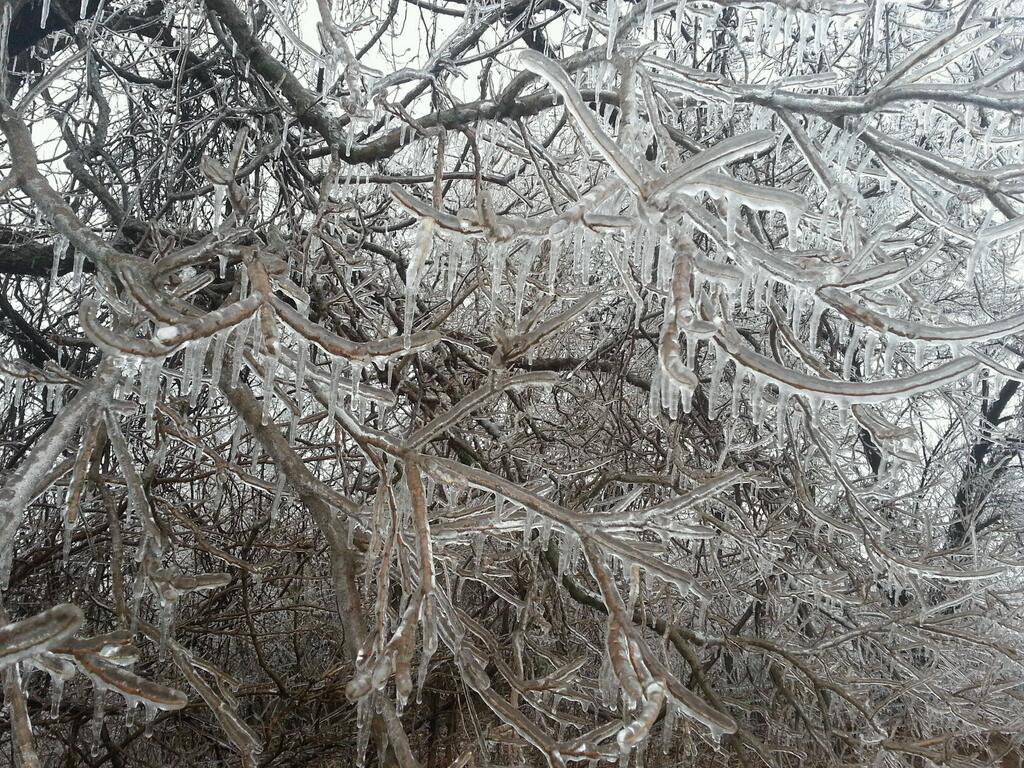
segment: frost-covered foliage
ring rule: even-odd
[[[1020,764],[1024,726],[1020,382],[1024,381],[1024,5],[1018,0],[899,2],[712,0],[298,0],[8,0],[0,3],[0,374],[1,746],[16,764],[251,766],[900,766]]]

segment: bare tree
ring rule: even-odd
[[[263,0],[0,0],[0,374],[0,533],[2,757],[17,765],[472,766],[593,765],[1020,766],[1024,707],[1020,384],[1023,380],[1024,6],[1017,0],[933,2],[590,0]]]

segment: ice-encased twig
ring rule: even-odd
[[[933,326],[923,323],[886,316],[869,308],[849,294],[837,288],[828,287],[818,290],[818,297],[842,313],[851,322],[872,328],[879,332],[914,341],[961,344],[980,343],[1014,335],[1024,331],[1024,313],[1019,313],[1001,320],[979,324],[956,326]]]
[[[35,443],[22,462],[7,479],[0,491],[0,564],[5,560],[3,553],[13,546],[13,537],[31,500],[40,493],[39,481],[56,463],[57,458],[81,423],[88,417],[99,402],[109,396],[110,389],[118,377],[117,368],[109,361],[105,361],[93,378],[80,389],[78,395],[62,408],[50,426]]]
[[[651,196],[667,198],[683,184],[690,180],[719,169],[723,166],[752,156],[771,149],[777,141],[777,136],[771,131],[753,131],[748,133],[726,138],[689,158],[677,168],[664,175],[651,185]]]
[[[559,381],[558,373],[542,371],[488,379],[485,384],[456,403],[449,409],[415,431],[404,443],[409,450],[418,450],[431,440],[439,436],[473,411],[483,406],[508,389],[530,386],[550,387]]]
[[[64,642],[80,627],[84,620],[84,616],[80,608],[71,604],[60,604],[29,618],[0,627],[0,669],[48,650]]]
[[[632,192],[642,198],[647,196],[647,183],[640,171],[618,146],[613,138],[607,134],[597,121],[592,112],[584,103],[563,69],[554,61],[533,50],[520,51],[520,61],[525,69],[544,78],[556,93],[563,98],[567,110],[572,114],[580,128],[588,137],[616,173],[630,188]]]
[[[331,355],[355,361],[364,362],[379,361],[405,354],[411,354],[427,350],[441,341],[440,333],[433,330],[418,331],[408,337],[396,336],[363,343],[352,341],[333,333],[304,317],[283,301],[275,298],[272,302],[275,311],[279,317],[295,331]]]
[[[826,398],[843,403],[877,403],[912,397],[949,385],[965,377],[978,367],[979,361],[966,358],[958,358],[921,372],[905,377],[869,382],[856,382],[829,380],[792,370],[744,346],[738,332],[727,323],[719,320],[721,332],[714,339],[733,359],[739,366],[764,380],[785,388],[794,393],[817,398]]]

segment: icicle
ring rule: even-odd
[[[673,270],[673,251],[668,238],[662,240],[657,266],[656,284],[659,291],[664,292],[668,292]]]
[[[692,371],[696,368],[696,354],[698,342],[698,338],[696,334],[685,334],[684,337],[686,340],[686,367]]]
[[[627,603],[627,615],[634,615],[636,605],[640,592],[640,566],[636,564],[631,564],[629,570],[629,589]]]
[[[787,420],[788,411],[789,391],[780,387],[775,413],[776,419],[775,429],[776,445],[781,448],[784,444],[785,428]]]
[[[342,363],[341,359],[333,358],[330,363],[330,381],[328,395],[328,417],[329,423],[333,423],[334,421],[338,403],[338,392],[340,384],[340,374]]]
[[[656,229],[648,228],[644,238],[642,251],[640,280],[641,286],[649,285],[652,280],[652,274],[654,266],[655,248],[655,243],[657,235]]]
[[[50,708],[50,715],[51,719],[56,719],[59,715],[60,707],[65,681],[60,675],[51,675]]]
[[[373,712],[372,701],[378,694],[370,694],[360,699],[357,704],[356,730],[357,734],[356,753],[356,765],[360,768],[365,768],[366,762],[366,755],[369,741],[371,726],[371,719]]]
[[[94,690],[94,706],[90,729],[92,737],[91,755],[95,758],[99,756],[105,708],[103,698],[105,693],[97,686]]]
[[[548,542],[552,531],[552,519],[545,517],[542,522],[539,539],[539,544],[542,551],[547,549]]]
[[[599,673],[599,691],[604,704],[607,708],[615,709],[620,691],[620,685],[607,653],[603,657],[602,664]]]
[[[73,537],[73,533],[75,521],[65,514],[63,524],[62,553],[62,560],[66,569],[68,565]]]
[[[753,276],[751,270],[745,268],[742,275],[739,289],[736,293],[736,309],[742,311],[747,305],[750,294]]]
[[[881,373],[882,376],[890,376],[893,372],[893,368],[894,356],[897,350],[899,343],[897,337],[891,335],[887,336],[883,355],[883,359]]]
[[[760,427],[763,420],[764,408],[765,404],[764,399],[764,393],[766,382],[756,378],[750,395],[751,403],[751,420],[756,427]]]
[[[807,38],[810,36],[810,15],[807,13],[799,13],[798,37],[795,57],[797,69],[803,64]]]
[[[726,229],[727,243],[731,245],[735,243],[736,237],[736,231],[739,218],[740,208],[740,203],[733,195],[727,194],[724,196],[726,209]]]
[[[225,355],[229,332],[223,331],[214,337],[211,363],[210,370],[210,380],[211,392],[219,386],[221,373]]]
[[[351,385],[351,389],[350,404],[353,411],[357,411],[360,401],[360,394],[359,389],[361,381],[363,365],[360,363],[353,362],[351,366],[351,374],[352,378]]]
[[[498,297],[499,297],[505,268],[505,263],[506,255],[504,246],[500,244],[494,244],[489,248],[492,261],[491,288],[492,306],[496,306]]]
[[[219,270],[219,278],[222,280],[226,279],[226,273],[228,262],[228,256],[224,253],[218,254]]]
[[[223,216],[226,193],[226,187],[221,184],[214,184],[214,196],[212,224],[215,229],[220,227],[223,222]]]
[[[68,239],[61,234],[55,238],[53,246],[53,254],[54,254],[50,279],[50,293],[53,294],[56,289],[56,285],[59,275],[60,263],[66,255],[69,244]],[[49,5],[49,0],[44,0],[44,19]]]
[[[752,9],[749,10],[742,6],[735,6],[736,20],[736,33],[740,40],[742,40],[743,31],[744,31],[747,20],[748,13],[752,12]]]
[[[584,284],[589,285],[592,272],[595,251],[600,247],[604,247],[602,241],[599,237],[592,236],[589,230],[585,230],[581,242],[581,277]]]
[[[263,382],[263,396],[262,423],[266,425],[271,423],[274,399],[274,387],[276,371],[279,363],[276,355],[271,354],[266,356],[264,363],[265,371]]]
[[[826,308],[825,304],[815,298],[812,299],[813,305],[811,313],[809,329],[809,347],[813,350],[817,345],[818,333],[822,315]]]
[[[143,569],[139,568],[133,581],[132,592],[131,629],[133,635],[137,630],[139,617],[141,610],[141,604],[145,593],[146,579]],[[142,547],[140,547],[136,554],[137,563],[141,558]]]
[[[83,250],[77,247],[74,252],[73,265],[73,284],[76,288],[80,286],[82,278],[84,266],[84,259],[85,255]]]
[[[244,359],[244,353],[246,342],[249,332],[251,320],[241,324],[230,332],[233,337],[232,344],[232,353],[229,380],[229,385],[233,386],[238,379]]]
[[[774,13],[772,17],[770,29],[768,33],[768,46],[769,50],[773,50],[777,44],[780,33],[788,24],[788,12],[778,8]]]
[[[842,432],[846,434],[846,429],[850,424],[850,409],[848,408],[846,403],[841,401],[837,403],[839,407],[839,427]]]
[[[732,397],[730,413],[730,418],[735,422],[739,413],[739,403],[744,382],[746,378],[746,373],[737,369],[736,374],[734,377]]]
[[[160,604],[159,627],[159,648],[162,655],[166,648],[169,640],[171,638],[175,611],[175,600],[161,599]]]
[[[726,366],[728,362],[728,356],[724,350],[719,349],[717,344],[711,343],[711,346],[714,351],[715,359],[708,391],[709,418],[714,418],[714,412],[716,409],[722,380]]]
[[[763,311],[765,306],[767,297],[771,290],[772,278],[759,269],[755,277],[754,289],[753,306],[754,312],[759,312]]]
[[[145,723],[144,734],[146,738],[151,738],[153,734],[153,727],[157,714],[157,707],[146,702],[145,707]]]
[[[663,376],[660,364],[656,364],[653,371],[648,394],[648,407],[649,413],[652,418],[656,417],[660,411],[661,406],[660,402],[661,380]]]
[[[708,736],[716,749],[719,747],[721,739],[724,733],[721,729],[712,724],[708,724]]]
[[[45,29],[47,24],[51,4],[50,0],[43,0],[40,24],[40,29]]]
[[[662,406],[667,412],[670,419],[674,421],[678,416],[680,400],[678,386],[667,376],[662,377]]]
[[[195,408],[197,404],[199,395],[202,389],[206,352],[210,342],[209,338],[194,340],[189,346],[186,355],[186,362],[190,352],[192,356],[192,363],[189,375],[189,401],[190,407]]]
[[[817,424],[819,420],[819,410],[822,404],[822,399],[816,392],[806,391],[803,394],[805,400],[811,417],[812,423]]]
[[[765,31],[766,25],[773,21],[772,15],[775,9],[774,5],[767,5],[757,9],[761,12],[757,16],[753,38],[756,44],[760,44],[762,40]]]
[[[416,301],[420,282],[426,267],[427,257],[431,249],[433,237],[432,229],[433,221],[429,219],[422,220],[417,244],[413,251],[413,256],[408,265],[406,275],[406,292],[404,314],[404,333],[406,348],[410,346],[416,307]]]
[[[438,647],[438,635],[437,608],[436,604],[432,605],[428,611],[425,603],[421,612],[423,640],[423,645],[417,677],[417,700],[422,702],[422,692],[428,675],[430,662]],[[426,599],[434,600],[433,595]]]
[[[455,287],[459,278],[460,257],[461,247],[454,246],[449,249],[447,262],[447,267],[448,271],[446,285],[448,296],[454,298]]]
[[[263,454],[263,443],[255,438],[252,441],[252,450],[249,462],[251,467],[258,467],[261,462]]]
[[[874,367],[874,356],[875,348],[878,342],[879,338],[876,334],[867,331],[866,335],[863,353],[863,375],[865,379],[871,378]]]
[[[524,254],[520,262],[516,277],[514,296],[514,317],[517,322],[522,318],[522,306],[525,298],[526,284],[531,272],[531,268],[535,253],[535,245],[524,249]]]
[[[829,21],[829,17],[825,13],[821,13],[815,21],[814,26],[814,42],[816,51],[823,51],[826,44]]]
[[[304,385],[307,364],[308,346],[305,342],[300,342],[296,351],[295,376],[295,397],[300,414],[302,409],[305,394]]]
[[[860,342],[863,331],[862,327],[853,325],[851,337],[848,343],[844,357],[843,364],[843,379],[849,380],[852,372],[852,368],[856,353],[860,345]]]
[[[551,292],[555,292],[555,284],[556,284],[561,248],[559,243],[551,243],[548,253],[547,283]]]
[[[480,577],[482,571],[485,537],[482,532],[478,532],[473,535],[472,542],[473,549],[474,571],[477,577]]]
[[[271,523],[276,522],[278,513],[283,499],[285,482],[285,477],[283,473],[279,475],[274,488],[274,494],[269,512],[269,516]]]
[[[532,508],[532,507],[525,508],[523,535],[523,544],[524,548],[528,546],[531,540],[532,532],[535,525],[535,520],[536,514]]]
[[[145,408],[147,422],[152,423],[154,410],[160,394],[160,381],[163,368],[163,360],[158,358],[154,360],[146,360],[142,365],[139,377],[139,401]]]

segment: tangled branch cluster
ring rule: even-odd
[[[1018,0],[912,3],[608,0],[321,0],[308,5],[277,0],[9,0],[0,3],[0,377],[0,578],[1,745],[18,765],[378,765],[398,768],[545,765],[1017,765],[1021,759],[1024,508],[1020,506],[1024,200],[1024,27]]]

